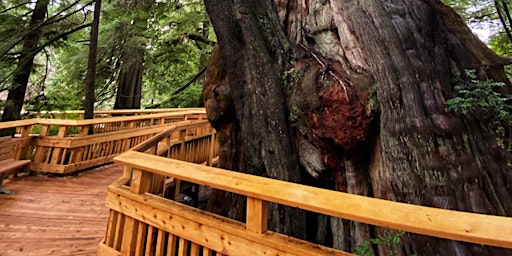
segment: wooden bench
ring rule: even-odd
[[[13,138],[9,136],[4,137],[0,137],[0,193],[9,194],[14,194],[3,186],[3,180],[11,175],[14,175],[23,170],[31,161],[29,160],[15,160],[14,142]]]

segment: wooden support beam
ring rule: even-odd
[[[142,194],[146,192],[148,192],[151,187],[151,183],[153,174],[149,172],[140,170],[141,169],[133,169],[132,181],[131,186],[131,192],[137,194]]]
[[[262,200],[253,198],[251,197],[247,197],[247,203],[246,226],[246,230],[260,234],[261,234],[267,231],[268,209],[268,203]]]

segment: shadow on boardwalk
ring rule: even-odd
[[[108,186],[122,174],[123,167],[112,164],[71,176],[61,177],[27,176],[15,179],[5,185],[15,195],[8,195],[0,194],[0,256],[33,255],[96,255],[96,249],[99,242],[104,237],[108,219],[108,208],[104,206]]]

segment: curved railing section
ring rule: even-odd
[[[132,148],[167,129],[172,125],[181,122],[189,123],[195,120],[207,119],[204,109],[172,111],[168,113],[163,113],[103,118],[87,120],[34,119],[0,123],[0,130],[15,129],[15,155],[17,160],[26,159],[31,159],[30,170],[51,173],[69,173],[111,162],[115,156]]]
[[[463,212],[413,205],[328,190],[240,173],[158,156],[159,152],[166,151],[169,144],[159,148],[155,140],[136,151],[130,151],[117,156],[114,161],[125,166],[125,175],[109,187],[106,204],[111,210],[105,239],[98,247],[98,255],[200,255],[284,255],[349,255],[349,253],[321,246],[286,236],[267,230],[267,205],[271,202],[307,210],[327,215],[384,227],[425,235],[474,243],[508,248],[512,248],[512,218]],[[188,206],[163,197],[166,181],[170,179],[182,180],[242,195],[247,198],[247,216],[245,224]],[[182,151],[172,156],[188,160]],[[169,138],[163,133],[160,138]]]
[[[186,109],[181,108],[164,108],[162,109],[128,109],[106,110],[95,110],[93,114],[94,118],[98,118],[120,116],[129,116],[136,115],[155,114],[162,113],[179,112]],[[84,114],[84,110],[66,110],[64,111],[22,111],[21,116],[29,118],[39,118],[62,119],[83,119]],[[185,108],[189,111],[203,111],[205,108]]]

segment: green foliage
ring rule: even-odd
[[[177,95],[171,95],[174,91],[182,86],[202,68],[206,65],[205,61],[211,53],[211,45],[190,39],[189,35],[201,35],[213,40],[213,31],[208,24],[208,18],[202,1],[191,0],[176,2],[156,2],[152,8],[152,18],[147,27],[152,31],[146,61],[146,69],[151,71],[145,73],[143,93],[143,105],[161,104],[160,107],[174,107],[197,106],[202,85],[202,81],[196,81],[191,87]]]
[[[490,119],[490,124],[496,133],[499,145],[508,151],[512,153],[512,146],[509,133],[507,131],[512,123],[512,107],[510,104],[512,101],[512,96],[504,96],[497,90],[505,84],[489,80],[485,81],[478,80],[475,70],[466,70],[467,81],[459,81],[459,85],[453,87],[458,95],[451,99],[447,100],[447,111],[452,111],[464,114],[471,112],[480,114]]]
[[[396,232],[392,232],[387,228],[386,228],[383,235],[379,235],[377,238],[373,238],[366,242],[362,245],[356,247],[355,254],[363,256],[372,256],[373,252],[372,248],[374,245],[378,247],[387,246],[390,250],[388,255],[394,255],[398,253],[395,250],[397,245],[399,245],[401,238],[405,233],[404,231],[400,230]]]
[[[74,71],[69,66],[60,70],[58,63],[60,54],[70,44],[74,43],[74,40],[82,40],[87,33],[84,33],[84,29],[90,20],[90,16],[86,10],[92,2],[88,1],[62,0],[64,1],[50,1],[46,18],[39,26],[43,32],[35,54],[34,65],[27,88],[26,99],[24,110],[43,110],[64,109],[58,105],[67,105],[75,100],[70,97],[76,93],[78,86],[70,89],[74,93],[68,93],[62,89],[63,84],[54,75]],[[12,81],[13,73],[17,66],[24,38],[32,28],[27,28],[35,1],[28,1],[8,0],[1,3],[6,7],[5,11],[0,11],[0,20],[4,21],[0,27],[0,39],[3,43],[0,47],[0,80],[1,90],[10,88]],[[65,100],[57,95],[52,95],[52,89],[66,96]],[[56,85],[61,90],[56,90],[52,85]],[[73,56],[79,55],[76,51]],[[71,63],[66,60],[66,64]],[[54,102],[57,98],[59,102]]]
[[[505,33],[500,33],[492,37],[488,44],[497,54],[508,57],[512,57],[512,45],[509,40]]]
[[[96,109],[112,108],[114,102],[120,67],[126,56],[135,55],[135,49],[142,49],[144,53],[144,66],[142,100],[142,106],[159,105],[169,107],[197,106],[202,85],[200,79],[178,95],[171,94],[182,86],[204,66],[213,45],[192,39],[188,35],[198,35],[214,40],[215,36],[211,28],[202,0],[167,1],[103,1],[100,29],[96,82]],[[30,78],[24,109],[29,111],[82,109],[89,47],[89,28],[69,34],[57,41],[50,41],[62,33],[92,20],[91,0],[64,0],[50,3],[41,41],[41,45],[51,42],[36,56],[34,70]],[[7,0],[0,3],[0,81],[1,90],[9,87],[12,74],[16,67],[23,36],[27,33],[26,29],[33,6],[20,0]]]

